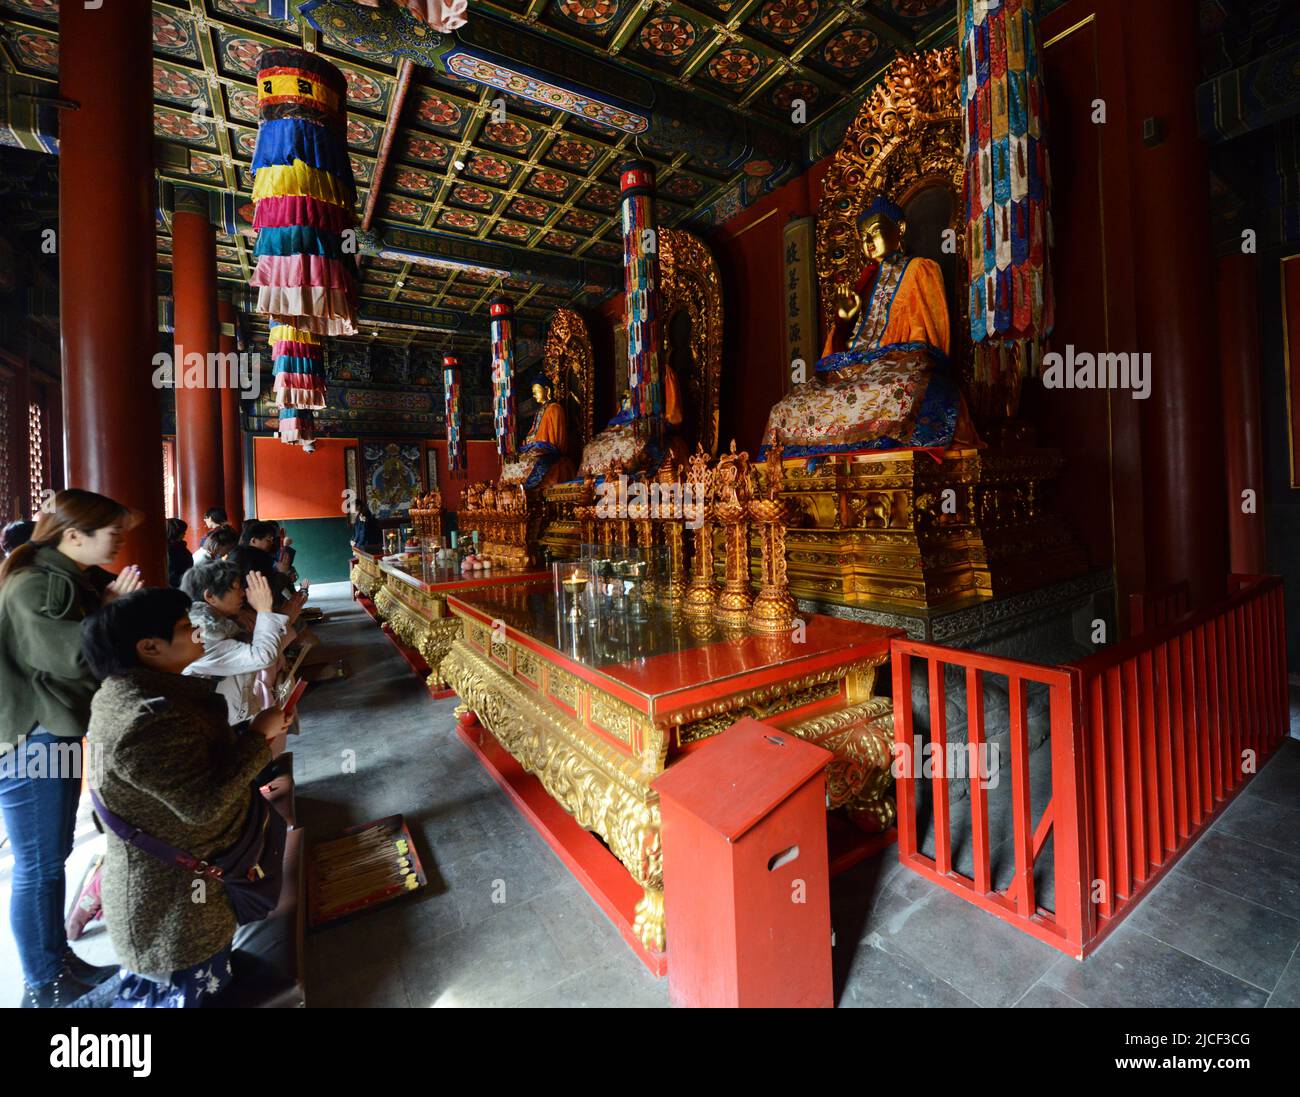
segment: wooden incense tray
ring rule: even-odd
[[[410,831],[401,814],[347,828],[336,836],[312,845],[307,860],[308,923],[312,928],[331,923],[388,902],[426,886],[427,878]]]

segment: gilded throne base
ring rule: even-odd
[[[828,456],[810,472],[806,458],[784,460],[782,497],[791,513],[785,541],[790,585],[795,598],[848,606],[892,606],[926,609],[945,608],[1027,590],[1082,573],[1086,568],[1086,554],[1044,504],[1044,493],[1063,465],[1059,452],[1039,449],[1008,450],[952,449],[938,459],[924,452],[907,451]],[[760,562],[756,538],[751,549],[751,569],[757,581]]]

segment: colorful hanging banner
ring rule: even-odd
[[[977,382],[989,383],[1013,370],[1023,375],[1038,372],[1043,342],[1054,326],[1054,306],[1049,257],[1050,235],[1050,179],[1045,135],[1046,100],[1041,71],[1037,0],[958,0],[958,26],[961,37],[961,88],[965,123],[967,248],[970,295],[969,312]]]
[[[258,287],[257,310],[277,323],[327,336],[357,333],[357,282],[355,222],[356,188],[346,142],[347,82],[339,69],[316,54],[289,48],[265,49],[258,61],[259,131],[252,164],[257,240],[252,285]]]
[[[499,455],[503,463],[515,460],[517,456],[515,401],[513,383],[515,347],[514,340],[513,305],[508,299],[497,297],[489,305],[494,405],[494,425]]]
[[[460,367],[457,357],[448,355],[443,358],[445,399],[445,417],[448,448],[448,471],[451,478],[462,479],[466,476],[467,458],[463,442],[463,416],[461,400]]]
[[[664,401],[660,368],[659,293],[659,263],[657,231],[654,214],[654,166],[646,161],[631,161],[621,166],[620,184],[625,276],[625,316],[628,340],[628,384],[635,418],[657,424],[663,415]]]
[[[324,363],[324,348],[320,335],[287,325],[274,325],[270,331],[273,365],[274,397],[277,407],[317,410],[326,408],[326,385]]]

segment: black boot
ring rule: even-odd
[[[21,1008],[64,1008],[89,992],[92,988],[78,979],[65,967],[54,981],[39,987],[25,986],[23,996],[20,1004]]]
[[[119,965],[94,966],[90,964],[77,955],[73,950],[68,949],[64,957],[64,966],[77,980],[92,987],[97,986],[119,975],[121,969]]]

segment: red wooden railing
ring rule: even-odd
[[[1075,664],[1054,668],[907,641],[892,644],[896,738],[900,751],[911,751],[915,724],[910,703],[913,659],[928,662],[931,741],[947,745],[943,666],[966,668],[970,743],[984,744],[983,674],[1005,674],[1010,688],[1010,734],[1014,883],[1002,892],[991,889],[987,794],[978,781],[971,784],[973,875],[968,878],[952,871],[946,775],[933,777],[934,859],[917,851],[915,777],[900,776],[897,791],[900,859],[908,867],[1069,954],[1082,958],[1114,927],[1244,785],[1286,734],[1288,714],[1282,583],[1277,577],[1232,576],[1224,601],[1159,625],[1147,623],[1140,635]],[[1052,796],[1036,823],[1031,819],[1025,690],[1028,682],[1043,683],[1050,696]],[[1034,866],[1049,832],[1053,835],[1054,909],[1046,911],[1034,899]]]
[[[1170,623],[1187,612],[1190,606],[1190,590],[1189,583],[1185,580],[1154,591],[1130,594],[1129,606],[1130,612],[1130,636],[1137,636],[1147,629]]]

